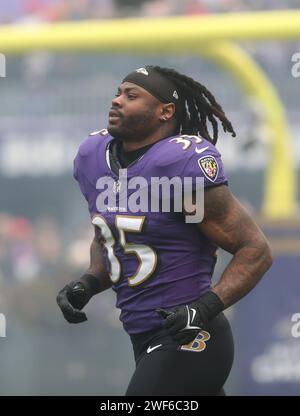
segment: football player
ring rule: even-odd
[[[57,301],[67,321],[73,323],[84,322],[87,318],[82,310],[92,296],[111,288],[116,292],[116,307],[121,309],[120,319],[132,342],[137,367],[128,386],[126,395],[224,395],[223,386],[230,372],[233,360],[233,341],[230,325],[222,312],[247,294],[260,280],[272,263],[269,245],[263,233],[230,191],[220,155],[215,146],[218,136],[218,125],[235,136],[233,127],[213,95],[200,83],[174,70],[155,66],[148,66],[133,71],[123,79],[112,102],[107,129],[91,134],[81,145],[74,162],[74,175],[87,202],[95,233],[90,252],[91,265],[82,277],[70,283],[60,291]],[[195,209],[202,204],[197,197],[197,178],[204,187],[204,214],[200,221],[190,222],[186,220],[189,211],[184,203],[181,211],[175,207],[180,199],[174,189],[169,194],[164,190],[155,194],[149,185],[154,178],[162,178],[166,181],[176,177],[184,185],[186,177],[193,180],[191,187]],[[212,287],[211,281],[216,261],[216,253],[218,246],[234,255],[216,285]],[[161,204],[170,201],[170,209],[162,209]],[[134,188],[134,180],[140,184],[138,193]],[[102,179],[109,182],[104,190]],[[152,206],[153,201],[159,205]]]

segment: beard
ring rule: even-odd
[[[109,123],[107,129],[109,133],[115,138],[119,140],[126,141],[137,141],[141,140],[154,132],[157,127],[156,126],[154,120],[154,109],[149,109],[145,111],[145,112],[124,117],[125,116],[121,116],[114,121],[113,123]]]

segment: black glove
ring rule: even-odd
[[[220,298],[213,292],[209,291],[198,300],[188,305],[184,305],[177,307],[173,310],[156,309],[156,312],[165,319],[164,327],[168,334],[170,335],[181,345],[187,344],[194,340],[195,338],[202,329],[206,329],[209,322],[212,319],[224,309],[224,305]]]
[[[93,295],[97,293],[98,287],[98,281],[94,276],[86,274],[80,280],[71,282],[62,289],[57,296],[56,300],[66,320],[70,323],[78,323],[86,321],[87,317],[85,313],[80,310],[88,303],[88,302]]]

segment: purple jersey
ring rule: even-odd
[[[118,187],[118,177],[110,167],[109,147],[113,138],[104,130],[89,136],[81,145],[74,162],[74,176],[79,183],[80,188],[88,203],[90,214],[99,236],[104,241],[104,257],[117,297],[117,307],[121,309],[120,319],[126,331],[131,335],[162,327],[163,319],[155,312],[156,308],[171,308],[194,301],[210,289],[212,275],[216,259],[217,246],[201,233],[196,224],[185,222],[183,215],[171,209],[170,212],[153,212],[149,210],[134,212],[128,208],[124,211],[119,208],[122,193]],[[149,183],[153,177],[166,178],[183,177],[203,178],[205,187],[221,184],[227,184],[219,152],[209,141],[195,136],[174,136],[158,141],[137,161],[127,167],[127,182],[138,176],[146,179]],[[99,178],[111,178],[118,206],[99,212],[98,200],[104,190],[99,190]],[[128,200],[135,190],[126,190]]]

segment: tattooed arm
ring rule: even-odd
[[[225,269],[218,283],[214,286],[213,290],[223,302],[226,308],[236,302],[253,289],[272,264],[271,250],[265,236],[253,220],[232,194],[227,186],[216,186],[218,187],[206,188],[204,200],[204,220],[197,225],[203,233],[212,241],[225,250],[233,255],[232,259]]]
[[[235,303],[248,293],[258,282],[271,265],[272,261],[270,248],[266,239],[262,232],[255,223],[230,192],[227,186],[222,185],[205,189],[204,200],[204,220],[198,224],[199,229],[212,241],[233,255],[232,259],[225,269],[219,281],[214,287],[192,303],[178,307],[175,311],[160,309],[156,311],[165,319],[164,328],[174,339],[182,345],[189,343],[195,338],[200,329],[204,329],[208,327],[210,321],[216,317],[220,312]]]

